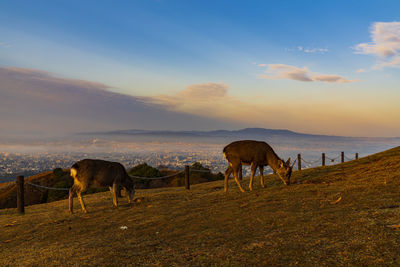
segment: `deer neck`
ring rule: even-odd
[[[276,171],[278,168],[279,170],[279,162],[281,159],[274,153],[270,153],[272,154],[268,156],[268,163],[271,168]]]

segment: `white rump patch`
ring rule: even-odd
[[[71,178],[72,177],[73,177],[75,181],[76,177],[77,171],[75,168],[71,168],[70,171]]]

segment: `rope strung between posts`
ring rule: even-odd
[[[150,180],[155,180],[169,178],[176,176],[180,174],[184,173],[184,171],[180,171],[180,172],[170,175],[161,177],[145,177],[135,176],[129,175],[130,177],[135,179]]]
[[[209,173],[212,171],[208,170],[202,170],[190,169],[190,172],[200,172]]]
[[[180,174],[184,173],[184,171],[180,171],[176,173],[167,176],[159,177],[147,177],[135,176],[129,175],[131,178],[145,180],[156,180],[169,178],[174,177]],[[191,169],[190,172],[205,172],[210,173],[210,170],[201,170]]]
[[[317,163],[321,161],[321,159],[316,160],[312,161],[307,161],[302,158],[301,159],[304,163],[311,164]]]
[[[333,162],[334,161],[340,157],[340,155],[334,158],[331,158],[327,156],[325,156],[325,157]]]
[[[26,184],[37,187],[51,190],[69,191],[71,189],[69,188],[57,188],[44,186],[36,184],[31,183],[27,181],[25,181]]]
[[[17,184],[14,182],[10,183],[9,185],[2,187],[0,187],[0,191],[8,188],[11,187],[11,186]]]
[[[129,176],[132,178],[146,180],[154,180],[170,178],[184,173],[184,171],[180,171],[176,173],[171,175],[160,177],[145,177],[133,176]],[[35,187],[51,190],[70,191],[70,188],[61,188],[49,187],[32,183],[31,183],[27,181],[23,181],[27,184]],[[0,191],[8,188],[15,184],[15,182],[13,182],[8,185],[3,187],[0,187]],[[192,172],[211,172],[208,170],[189,170]]]
[[[344,158],[348,160],[354,160],[352,158],[348,158],[345,154],[344,157]]]

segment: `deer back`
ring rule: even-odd
[[[261,165],[261,164],[265,165],[269,163],[269,159],[273,159],[277,158],[277,156],[270,146],[265,142],[261,141],[247,140],[243,140],[239,141],[236,141],[226,146],[223,151],[226,158],[230,162],[238,159],[242,162],[248,164],[255,163]]]
[[[76,173],[74,179],[78,180],[79,183],[84,184],[88,186],[92,185],[102,187],[111,186],[114,182],[119,184],[123,183],[127,176],[125,168],[120,163],[116,162],[112,162],[100,160],[84,159],[74,164],[71,169],[71,173]]]

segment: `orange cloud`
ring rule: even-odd
[[[379,69],[386,67],[395,67],[400,65],[400,22],[375,22],[371,28],[371,34],[372,42],[368,43],[360,43],[354,47],[355,53],[360,54],[373,55],[379,58],[379,62],[372,68]]]
[[[384,109],[379,102],[358,106],[355,111],[354,101],[346,98],[310,100],[306,103],[299,101],[292,97],[261,96],[239,97],[231,95],[229,91],[229,85],[222,83],[208,83],[188,85],[184,90],[168,95],[157,95],[153,97],[142,98],[144,102],[160,104],[168,110],[191,114],[210,118],[219,119],[225,122],[234,122],[245,127],[260,127],[286,129],[291,129],[301,132],[363,136],[377,136],[400,131],[398,126],[393,127],[393,121],[397,121],[400,113],[386,110],[387,102]],[[316,75],[311,78],[334,82],[340,82],[341,77],[333,75]],[[375,110],[382,111],[376,114]],[[286,69],[291,70],[290,66]]]
[[[258,78],[263,79],[286,79],[307,82],[316,82],[314,81],[333,83],[346,83],[355,82],[358,80],[350,80],[338,75],[326,74],[322,74],[314,73],[310,71],[305,67],[301,68],[294,66],[282,64],[269,64],[266,72],[267,74],[258,75]]]

